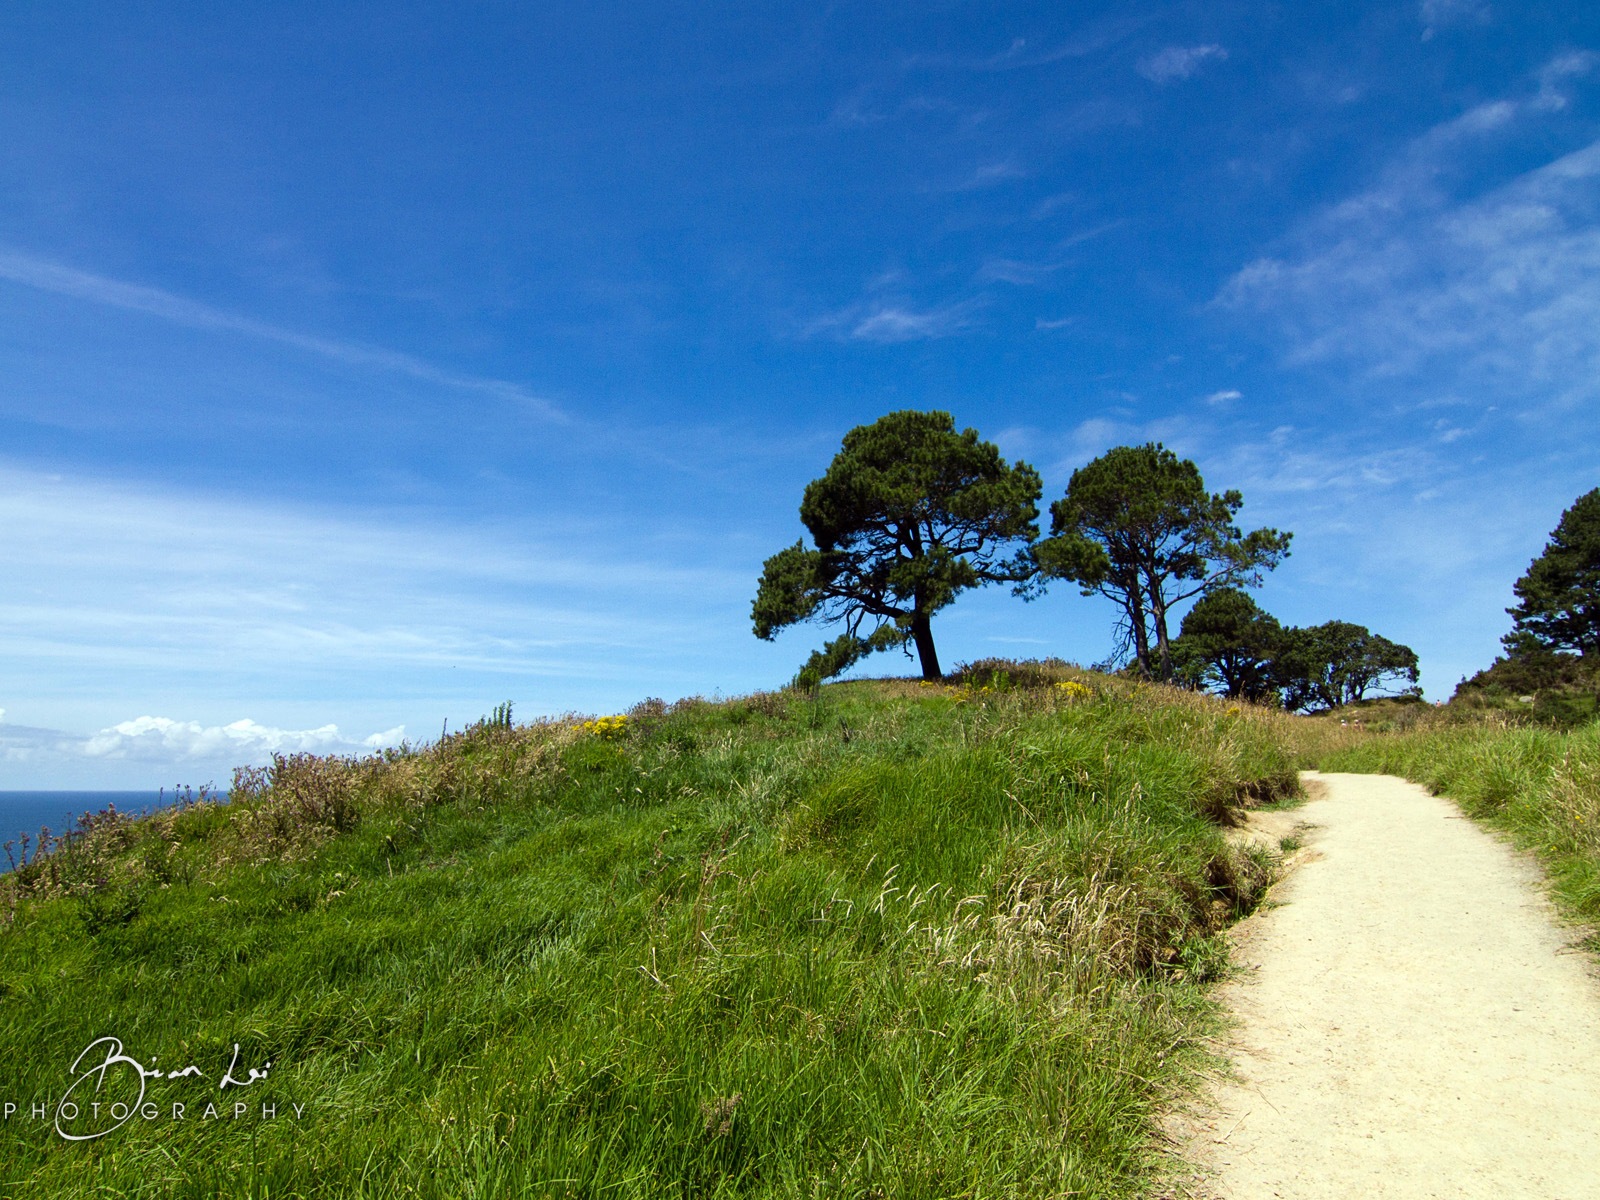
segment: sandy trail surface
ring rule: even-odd
[[[1535,867],[1462,816],[1451,803],[1392,776],[1307,775],[1316,798],[1291,816],[1306,825],[1299,863],[1239,932],[1240,973],[1224,992],[1239,1021],[1227,1045],[1239,1077],[1216,1088],[1215,1105],[1190,1130],[1189,1156],[1206,1173],[1183,1194],[1237,1200],[1340,1197],[1600,1199],[1600,985],[1591,963],[1543,897]]]

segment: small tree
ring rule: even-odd
[[[1239,491],[1209,494],[1196,465],[1155,443],[1137,447],[1116,447],[1073,473],[1065,496],[1051,505],[1052,536],[1038,545],[1036,555],[1041,577],[1077,581],[1085,595],[1100,594],[1112,599],[1123,610],[1126,632],[1142,675],[1171,680],[1173,673],[1167,621],[1172,606],[1186,599],[1225,588],[1259,585],[1262,571],[1274,568],[1287,554],[1292,534],[1262,528],[1246,535],[1232,522],[1243,501]]]
[[[1231,698],[1261,701],[1276,691],[1271,667],[1283,643],[1283,630],[1278,620],[1261,609],[1249,595],[1236,588],[1223,588],[1202,597],[1183,619],[1179,636],[1171,646],[1176,673],[1193,680],[1196,685],[1214,689]]]
[[[1600,651],[1600,487],[1578,498],[1563,514],[1545,549],[1513,587],[1520,603],[1507,611],[1514,619],[1513,631],[1503,641],[1511,657],[1524,657],[1541,649],[1547,652],[1571,651],[1586,656]]]
[[[755,636],[771,641],[783,627],[806,620],[844,623],[844,634],[813,655],[802,670],[802,679],[816,682],[842,671],[873,650],[915,645],[924,679],[939,680],[941,673],[931,629],[931,616],[967,588],[995,582],[1024,583],[1033,571],[1027,548],[1036,538],[1041,479],[1026,463],[1009,464],[971,428],[958,433],[948,412],[897,411],[847,433],[826,474],[806,487],[799,512],[816,548],[807,550],[802,540],[766,560],[752,611]]]
[[[1273,665],[1274,682],[1283,689],[1285,707],[1291,710],[1330,708],[1361,701],[1372,688],[1402,679],[1415,686],[1419,677],[1419,659],[1412,649],[1370,632],[1366,627],[1347,622],[1333,621],[1312,627],[1287,629]],[[1405,691],[1415,693],[1414,686]]]

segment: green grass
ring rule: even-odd
[[[568,722],[511,728],[489,721],[435,745],[365,762],[295,758],[239,783],[235,799],[137,823],[109,822],[0,882],[0,1099],[22,1110],[0,1124],[0,1196],[246,1197],[1133,1196],[1149,1191],[1163,1166],[1152,1132],[1156,1110],[1190,1085],[1215,1015],[1204,984],[1226,965],[1219,932],[1260,897],[1271,863],[1230,845],[1220,828],[1246,799],[1284,797],[1295,785],[1285,719],[1155,688],[1037,668],[961,690],[885,682],[832,685],[813,700],[786,695],[638,708],[622,729]],[[151,1079],[161,1118],[72,1144],[25,1115],[36,1101],[54,1109],[79,1050],[108,1034],[144,1063],[221,1073],[237,1041],[240,1070],[271,1061],[269,1076],[243,1093],[279,1116],[200,1120],[210,1081]]]
[[[1555,898],[1569,917],[1600,927],[1600,723],[1569,732],[1539,726],[1510,724],[1491,718],[1468,723],[1443,719],[1402,732],[1367,736],[1321,755],[1318,766],[1327,771],[1381,772],[1403,776],[1458,801],[1467,814],[1509,835],[1516,845],[1536,853],[1546,868]],[[1590,938],[1590,947],[1600,953],[1599,935]]]

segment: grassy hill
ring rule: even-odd
[[[361,761],[299,757],[241,777],[231,804],[200,803],[139,822],[94,819],[67,845],[0,880],[0,1102],[18,1106],[0,1125],[0,1196],[1115,1196],[1139,1194],[1161,1170],[1151,1114],[1190,1083],[1214,1015],[1203,985],[1225,962],[1218,932],[1257,902],[1272,869],[1264,852],[1239,850],[1223,833],[1243,805],[1282,798],[1294,790],[1293,718],[1056,667],[991,665],[951,687],[882,680],[716,702],[643,703],[625,717],[517,726],[497,717],[435,744]],[[50,1128],[80,1050],[108,1035],[145,1068],[189,1075],[155,1078],[119,1061],[100,1072],[102,1113],[63,1122],[67,1133],[100,1133],[143,1084],[145,1107],[100,1138],[70,1143]],[[267,1071],[249,1087],[216,1089],[228,1065]],[[93,1078],[67,1099],[89,1101]]]
[[[719,702],[642,703],[626,716],[512,726],[507,711],[438,743],[364,760],[293,757],[237,779],[232,804],[203,801],[138,822],[102,813],[0,884],[0,1196],[1133,1196],[1158,1188],[1165,1168],[1153,1116],[1192,1084],[1216,1017],[1205,986],[1226,964],[1220,932],[1261,897],[1273,863],[1226,836],[1242,807],[1289,796],[1296,766],[1399,773],[1442,791],[1543,858],[1567,912],[1600,924],[1600,726],[1564,732],[1473,708],[1379,702],[1305,719],[1045,664],[987,663],[947,686],[871,681]]]

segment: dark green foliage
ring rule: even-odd
[[[1593,685],[1585,692],[1551,690],[1539,693],[1535,697],[1532,716],[1535,721],[1563,728],[1574,728],[1593,722],[1600,713],[1600,687]]]
[[[873,651],[914,643],[925,680],[941,677],[929,618],[967,588],[995,582],[1022,583],[1032,571],[1024,547],[1036,538],[1040,479],[1027,463],[1009,464],[971,428],[958,433],[948,412],[897,411],[849,432],[825,475],[806,487],[799,514],[816,548],[798,542],[766,560],[752,612],[755,635],[768,641],[786,626],[809,620],[844,623],[845,633],[813,656],[803,669],[800,682],[813,685],[838,673]]]
[[[1600,488],[1579,497],[1562,515],[1543,552],[1513,586],[1519,603],[1508,611],[1513,618],[1513,630],[1503,638],[1506,654],[1458,687],[1455,699],[1469,706],[1500,708],[1546,723],[1573,727],[1590,719],[1600,710]]]
[[[1277,689],[1273,676],[1273,661],[1282,648],[1284,633],[1278,620],[1262,610],[1248,594],[1236,588],[1222,588],[1201,598],[1184,618],[1179,636],[1171,647],[1176,674],[1198,686],[1216,690],[1229,697],[1261,702],[1276,695]]]
[[[1333,620],[1318,626],[1286,629],[1273,669],[1274,681],[1283,691],[1285,708],[1300,711],[1336,707],[1361,701],[1369,690],[1402,679],[1415,686],[1420,673],[1416,652],[1353,623]]]
[[[1600,661],[1547,648],[1529,637],[1513,643],[1511,652],[1498,657],[1486,668],[1459,683],[1456,694],[1480,691],[1503,694],[1537,693],[1555,688],[1562,690],[1590,685],[1600,670]]]
[[[1136,447],[1116,447],[1073,473],[1065,496],[1051,505],[1053,535],[1035,548],[1041,577],[1075,580],[1086,595],[1098,593],[1116,602],[1124,613],[1124,635],[1141,675],[1169,680],[1174,676],[1167,620],[1172,606],[1188,598],[1228,587],[1258,586],[1263,571],[1274,568],[1287,554],[1291,535],[1263,528],[1244,535],[1233,520],[1243,501],[1239,491],[1209,494],[1195,464],[1154,443]]]
[[[1551,650],[1529,639],[1516,644],[1511,653],[1497,657],[1490,667],[1478,672],[1458,685],[1456,696],[1464,698],[1475,692],[1501,696],[1536,694],[1548,690],[1578,690],[1600,684],[1600,661],[1586,660],[1580,656]]]
[[[1584,656],[1600,653],[1600,487],[1580,497],[1564,512],[1543,553],[1532,562],[1526,574],[1513,587],[1520,603],[1507,611],[1515,618],[1513,632],[1504,639],[1508,651],[1514,656],[1524,655],[1535,647],[1550,651],[1572,651]]]
[[[1528,638],[1512,654],[1496,658],[1493,664],[1457,685],[1451,705],[1495,709],[1544,723],[1568,727],[1578,726],[1592,719],[1600,708],[1600,656],[1581,656],[1549,650]]]

